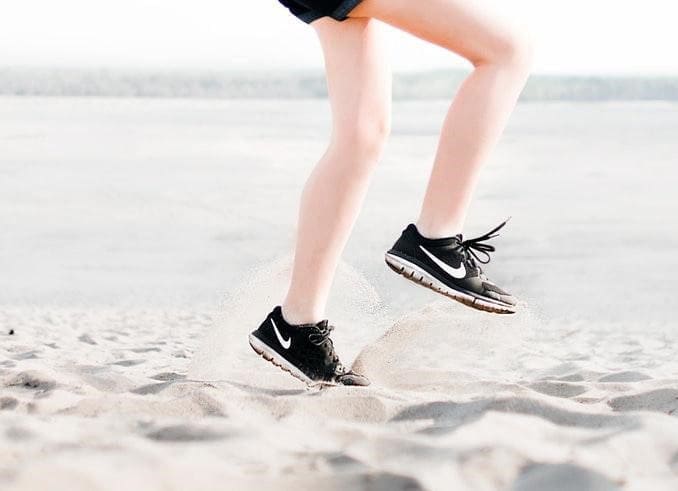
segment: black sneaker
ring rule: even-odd
[[[254,351],[266,359],[309,385],[351,385],[364,386],[369,385],[369,380],[363,376],[346,369],[341,363],[334,350],[333,343],[329,336],[334,326],[328,324],[328,320],[324,319],[315,324],[308,324],[290,325],[283,319],[281,306],[277,305],[267,316],[258,329],[249,334],[249,342]]]
[[[485,264],[491,259],[489,253],[495,251],[495,247],[484,242],[497,236],[497,232],[508,222],[504,222],[485,235],[464,241],[461,234],[444,238],[430,239],[422,236],[417,229],[415,224],[411,223],[405,228],[400,237],[385,255],[385,261],[390,268],[406,278],[476,309],[497,313],[516,313],[516,301],[514,297],[487,279],[478,263]],[[482,260],[478,253],[484,256]]]

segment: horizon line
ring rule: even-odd
[[[88,65],[28,65],[0,64],[0,71],[20,70],[25,71],[64,71],[97,72],[140,74],[166,73],[181,74],[196,74],[264,75],[273,73],[292,74],[324,75],[324,69],[313,67],[290,67],[254,68],[232,67],[217,68],[174,66],[160,67],[162,66],[145,67],[102,65],[98,66]],[[627,73],[621,72],[611,73],[534,71],[529,77],[595,79],[678,79],[678,74],[644,73]],[[432,67],[417,69],[394,69],[392,72],[394,76],[439,73],[465,73],[470,72],[472,68],[454,67]]]

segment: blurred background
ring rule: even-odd
[[[0,62],[3,66],[102,67],[153,69],[203,69],[220,71],[232,69],[318,69],[322,66],[321,53],[313,29],[306,29],[274,0],[255,0],[237,3],[209,0],[197,0],[190,3],[178,0],[121,0],[114,3],[97,1],[67,0],[56,3],[45,0],[26,0],[6,5],[0,24],[3,48],[0,52]],[[528,29],[534,35],[539,47],[536,68],[539,73],[618,75],[677,75],[678,61],[670,52],[678,41],[674,23],[678,7],[665,0],[648,0],[644,2],[601,0],[590,2],[583,0],[560,1],[516,0],[509,2],[482,0],[482,4]],[[462,62],[449,56],[445,51],[389,30],[395,69],[408,71],[465,66]]]

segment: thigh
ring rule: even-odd
[[[387,56],[379,23],[372,19],[349,19],[339,22],[326,16],[310,23],[315,29],[320,40],[324,56],[328,90],[335,125],[335,129],[351,127],[371,115],[376,119],[383,119],[390,115],[391,103],[391,72]]]
[[[507,50],[511,50],[517,38],[523,35],[517,28],[493,13],[478,0],[363,0],[349,15],[356,18],[376,18],[423,39],[448,49],[475,63],[494,59]]]

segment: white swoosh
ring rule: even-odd
[[[284,349],[289,349],[291,345],[291,336],[289,339],[285,340],[282,336],[277,327],[273,319],[271,319],[273,326],[274,331],[279,342]]]
[[[430,259],[448,274],[454,278],[459,279],[464,279],[467,273],[466,269],[463,263],[461,263],[459,268],[455,268],[445,263],[439,259],[430,252],[420,245],[419,247],[428,255]]]

